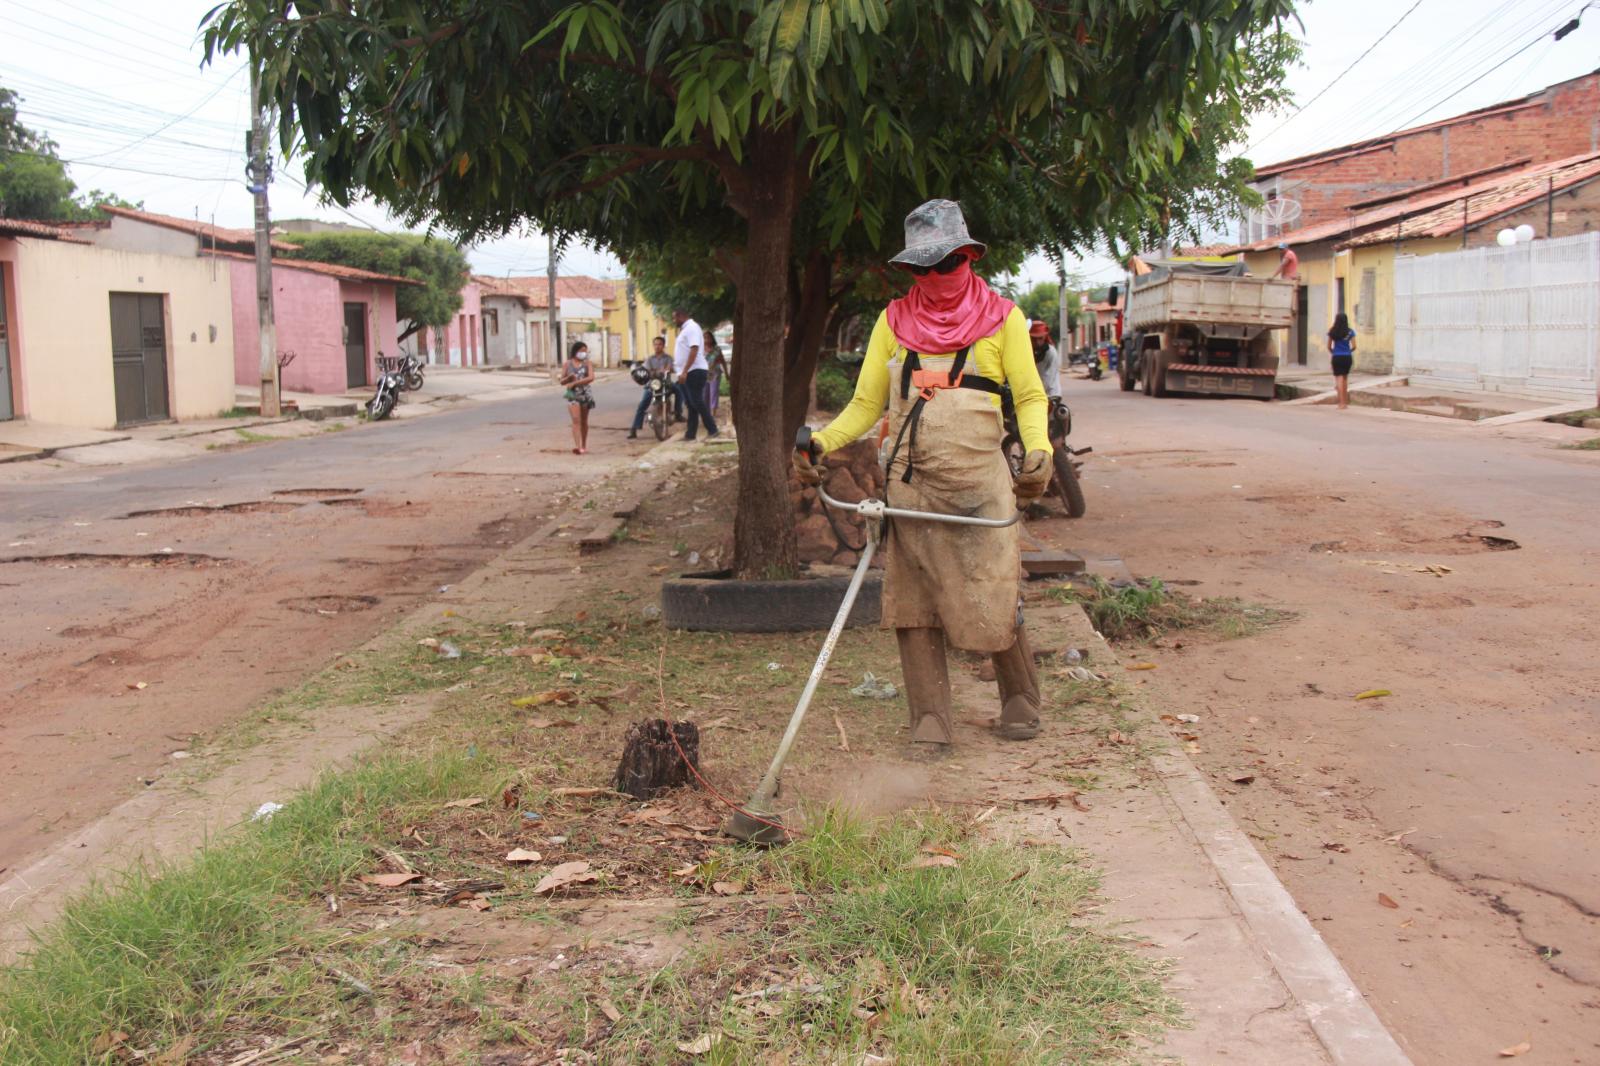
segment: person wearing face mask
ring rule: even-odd
[[[906,249],[890,261],[912,275],[911,290],[887,306],[874,327],[852,401],[827,427],[798,441],[793,464],[802,483],[820,484],[819,458],[873,429],[887,406],[889,414],[888,502],[895,507],[997,519],[1040,498],[1050,481],[1046,394],[1037,370],[1026,317],[971,270],[987,247],[971,238],[958,203],[934,199],[913,210],[905,219]],[[910,520],[893,522],[887,540],[881,624],[896,631],[909,708],[912,740],[944,750],[953,742],[954,726],[946,653],[947,645],[992,655],[1002,708],[994,731],[1008,739],[1030,739],[1040,731],[1038,682],[1020,611],[1018,527],[989,528]],[[1015,481],[1001,450],[1003,403],[1012,402],[1027,456]]]

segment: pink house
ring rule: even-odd
[[[482,289],[477,281],[470,278],[460,291],[462,303],[454,321],[446,325],[422,330],[415,336],[418,355],[429,363],[437,365],[476,366],[486,362],[481,330],[482,316]]]
[[[367,387],[375,381],[377,355],[398,356],[396,286],[415,283],[407,279],[336,264],[279,258],[273,261],[274,310],[283,390],[314,393],[340,393]],[[256,305],[254,258],[239,253],[217,252],[231,270],[236,383],[251,386],[259,382],[259,334]]]

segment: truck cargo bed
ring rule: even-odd
[[[1265,278],[1199,275],[1174,272],[1145,284],[1135,283],[1128,300],[1127,327],[1133,330],[1157,328],[1174,323],[1188,323],[1202,326],[1235,325],[1270,328],[1289,327],[1294,311],[1295,285],[1289,281]]]

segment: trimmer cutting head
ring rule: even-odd
[[[739,840],[761,846],[772,846],[789,842],[789,836],[780,819],[769,811],[771,797],[761,795],[759,791],[742,809],[736,809],[723,828],[724,834]]]

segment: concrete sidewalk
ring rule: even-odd
[[[1349,380],[1349,398],[1352,406],[1366,406],[1453,419],[1493,426],[1539,420],[1596,406],[1588,401],[1556,401],[1546,397],[1537,397],[1412,381],[1404,374],[1351,373]],[[1280,371],[1278,382],[1280,394],[1291,393],[1290,405],[1324,405],[1336,403],[1335,379],[1331,373],[1298,368]]]

